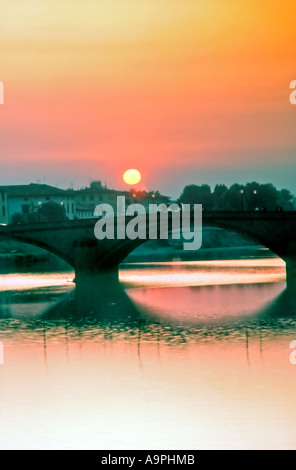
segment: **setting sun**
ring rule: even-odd
[[[139,171],[135,169],[130,169],[124,172],[123,177],[124,182],[130,185],[134,185],[140,182],[141,178],[141,175]]]

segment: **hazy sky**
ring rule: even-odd
[[[147,189],[158,189],[170,195],[179,194],[185,183],[245,182],[255,180],[272,182],[279,187],[287,187],[296,193],[296,107],[289,103],[289,83],[296,78],[295,52],[296,8],[295,0],[182,0],[16,0],[12,2],[0,0],[0,80],[4,82],[5,102],[0,108],[0,184],[43,181],[67,187],[88,184],[89,180],[100,179],[112,186],[125,188],[121,175],[128,168],[139,168],[143,178],[140,187]]]

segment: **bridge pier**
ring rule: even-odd
[[[287,289],[292,292],[294,292],[294,295],[296,295],[296,256],[292,256],[285,259],[286,265],[286,275]]]
[[[98,288],[107,290],[110,286],[119,284],[118,266],[113,266],[110,262],[103,264],[103,260],[106,253],[99,244],[97,240],[81,239],[83,240],[77,240],[74,245],[74,263],[73,263],[75,271],[75,283],[90,287]]]
[[[95,316],[101,320],[106,320],[111,321],[135,315],[135,308],[127,295],[119,281],[118,272],[117,270],[102,272],[96,276],[86,277],[78,271],[77,276],[75,294],[75,303],[76,311],[78,316],[88,315]]]
[[[102,290],[107,291],[119,285],[119,277],[118,268],[107,270],[94,270],[92,266],[90,269],[83,269],[83,270],[75,268],[75,277],[74,282],[78,285],[85,287],[91,288],[91,287]]]

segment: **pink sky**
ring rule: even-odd
[[[122,174],[129,167],[138,168],[142,174],[142,187],[178,194],[185,183],[230,182],[256,179],[294,188],[291,169],[295,169],[296,109],[289,102],[289,83],[296,78],[295,57],[292,48],[295,36],[294,20],[296,11],[295,2],[255,1],[187,1],[184,5],[176,0],[108,1],[56,0],[17,0],[1,8],[0,31],[1,42],[0,77],[5,87],[5,104],[0,107],[1,184],[44,180],[48,183],[65,186],[87,184],[89,180],[102,179],[112,186],[123,187]]]

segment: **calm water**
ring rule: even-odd
[[[285,271],[283,262],[276,258],[222,261],[174,262],[125,265],[119,274],[124,289],[112,285],[102,292],[98,286],[76,289],[72,281],[74,273],[14,274],[2,275],[0,279],[0,339],[4,346],[4,364],[0,366],[0,448],[8,449],[295,449],[296,413],[295,400],[296,366],[290,363],[290,342],[296,338],[296,313],[292,298],[285,293]]]

